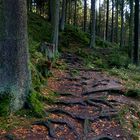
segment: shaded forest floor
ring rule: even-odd
[[[3,140],[9,139],[10,140],[14,139],[16,140],[20,139],[31,140],[98,140],[103,138],[107,140],[129,140],[138,139],[138,131],[140,128],[140,119],[138,107],[139,105],[139,101],[125,96],[124,94],[126,91],[123,81],[117,77],[111,76],[101,69],[99,68],[86,67],[84,62],[82,58],[76,53],[72,51],[68,51],[64,49],[60,59],[56,63],[56,64],[52,69],[52,75],[47,82],[47,86],[42,88],[42,92],[43,96],[50,96],[51,92],[53,95],[53,100],[49,103],[44,100],[44,104],[46,113],[46,117],[39,119],[26,116],[18,116],[6,118],[2,128],[4,129],[0,128],[0,139]],[[11,127],[12,124],[15,127]]]

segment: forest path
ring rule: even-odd
[[[119,113],[122,108],[127,104],[127,98],[121,94],[123,91],[123,87],[118,79],[113,78],[106,75],[98,69],[87,69],[83,67],[82,60],[74,54],[68,53],[63,54],[62,59],[66,62],[67,66],[67,70],[62,70],[54,69],[53,72],[54,77],[50,78],[48,82],[48,87],[54,91],[59,95],[56,101],[55,105],[47,106],[46,110],[49,114],[49,121],[43,121],[35,123],[38,125],[45,125],[48,129],[48,135],[46,139],[71,140],[98,140],[102,139],[111,140],[132,140],[131,136],[122,128],[117,119],[119,119]]]
[[[126,118],[128,116],[122,116],[122,111],[129,103],[129,99],[123,95],[124,88],[119,80],[113,77],[108,76],[103,72],[97,69],[87,69],[83,66],[82,62],[78,56],[74,54],[68,53],[64,53],[62,56],[62,60],[66,62],[67,66],[66,70],[61,70],[57,68],[53,68],[52,72],[53,76],[49,78],[48,83],[48,87],[43,89],[43,95],[47,94],[48,88],[52,90],[58,94],[57,98],[54,104],[50,105],[46,104],[46,111],[48,116],[44,120],[35,122],[30,129],[23,129],[14,131],[12,132],[16,135],[16,139],[35,140],[132,140],[130,133],[126,132],[122,127],[120,123],[122,117]]]

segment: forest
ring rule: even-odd
[[[140,49],[140,0],[0,0],[0,140],[140,140]]]

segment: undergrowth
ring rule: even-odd
[[[140,119],[139,121],[140,117],[140,113],[136,107],[133,108],[133,107],[124,106],[120,111],[118,115],[118,118],[117,119],[123,128],[125,128],[125,130],[127,130],[130,134],[131,132],[132,137],[136,140],[140,139],[139,138],[140,132],[139,130],[140,126]]]

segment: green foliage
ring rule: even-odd
[[[10,104],[11,98],[10,93],[6,92],[2,93],[0,93],[0,116],[7,116],[10,112]]]
[[[32,91],[28,97],[28,103],[31,110],[32,110],[31,115],[35,116],[40,117],[44,116],[45,112],[44,111],[43,103],[39,100],[41,95],[37,92],[35,91],[33,91],[33,93]]]
[[[28,18],[29,17],[28,21],[29,31],[28,30],[29,34],[29,37],[33,38],[33,40],[39,42],[46,41],[50,42],[51,38],[51,32],[52,28],[50,23],[46,22],[48,21],[46,20],[40,16],[35,14],[36,13],[29,13],[29,14]]]
[[[40,48],[40,43],[37,43],[35,40],[34,42],[31,38],[30,43],[30,56],[31,56],[29,65],[31,70],[32,80],[32,85],[35,90],[39,90],[41,86],[44,82],[45,81],[45,77],[47,76],[47,69],[48,68],[46,64],[46,59],[41,52],[38,52],[39,46]],[[42,75],[44,74],[44,71],[46,71],[46,74],[45,72],[46,75]]]
[[[59,43],[61,47],[69,47],[70,42],[69,35],[68,36],[66,32],[61,32],[59,36],[60,36]],[[58,49],[61,51],[60,49],[62,48],[59,47]]]
[[[124,67],[128,67],[128,66],[130,62],[130,60],[126,53],[122,52],[118,50],[113,50],[111,54],[108,55],[108,63],[109,67],[118,67],[116,68]]]
[[[139,96],[140,98],[140,89],[129,89],[126,94],[126,96],[133,97],[138,97]]]
[[[110,70],[108,70],[109,74],[114,75],[122,79],[123,81],[124,79],[124,83],[123,83],[127,90],[126,95],[128,96],[135,97],[140,96],[140,89],[139,91],[140,87],[140,72],[137,70],[140,68],[138,68],[133,65],[129,65],[128,68],[128,69],[123,68],[117,69],[118,68],[114,68]]]
[[[70,73],[72,77],[78,76],[79,75],[79,71],[75,69],[71,69],[73,70],[70,70]]]
[[[89,35],[88,34],[84,32],[80,29],[77,27],[75,27],[71,25],[67,25],[64,32],[65,32],[64,35],[68,37],[66,38],[69,39],[69,43],[71,41],[73,41],[86,44],[87,45],[88,45],[90,40],[89,39]]]
[[[48,103],[46,104],[51,104],[56,103],[54,102],[58,99],[57,98],[59,95],[57,92],[49,91],[48,95],[45,95],[41,96],[41,99],[46,102]]]
[[[139,117],[134,116],[139,113],[137,107],[132,106],[134,107],[129,106],[128,108],[128,106],[124,106],[120,111],[118,115],[118,118],[117,119],[124,128],[129,131],[129,134],[131,129],[131,132],[133,139],[138,140],[139,140],[139,123],[140,125]]]
[[[117,44],[109,42],[110,41],[106,41],[101,38],[97,36],[96,37],[96,46],[100,48],[119,48],[119,46]]]

